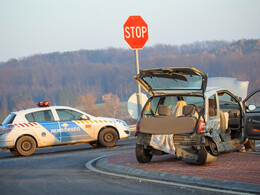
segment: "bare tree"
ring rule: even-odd
[[[120,100],[118,96],[114,94],[110,93],[106,94],[102,96],[102,100],[105,102],[103,106],[102,105],[102,110],[104,113],[105,114],[109,116],[114,118],[119,117],[120,117],[121,113],[121,109]]]
[[[99,115],[99,111],[97,107],[95,106],[96,98],[93,93],[87,93],[89,94],[79,96],[76,102],[76,106],[80,107],[84,107],[82,109],[89,114],[96,116]]]
[[[3,121],[9,113],[8,108],[8,103],[6,97],[4,96],[3,98],[1,111],[0,114],[0,121]]]

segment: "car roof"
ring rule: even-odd
[[[69,109],[76,110],[72,108],[67,106],[49,106],[47,107],[38,107],[26,109],[13,112],[12,113],[16,114],[25,113],[29,113],[33,112],[38,111],[46,110],[54,108],[55,109]]]

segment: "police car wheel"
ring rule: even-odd
[[[28,136],[24,136],[20,138],[19,138],[16,144],[16,149],[20,155],[24,156],[28,156],[32,154],[33,154],[36,149],[36,143],[34,139],[32,137]]]
[[[102,146],[107,147],[111,147],[115,146],[118,140],[118,135],[116,131],[114,130],[116,129],[110,128],[106,128],[102,130],[99,135],[99,142]]]
[[[12,149],[11,147],[10,152],[16,156],[20,156],[20,155],[17,150],[16,151],[13,147]]]

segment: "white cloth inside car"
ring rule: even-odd
[[[173,134],[169,134],[171,135],[152,135],[150,142],[150,146],[151,146],[155,149],[166,152],[167,153],[172,154],[176,154],[176,152],[173,141]]]
[[[178,100],[180,101],[177,101],[175,106],[171,112],[171,115],[176,116],[174,117],[182,116],[183,112],[183,107],[188,104],[183,100]]]

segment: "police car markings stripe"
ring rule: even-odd
[[[111,119],[110,121],[104,120],[93,120],[95,121],[89,120],[76,120],[73,122],[75,122],[80,125],[80,124],[84,124],[89,123],[87,124],[92,123],[101,123],[105,122],[105,123],[109,122],[112,123]],[[40,125],[36,122],[32,122],[34,123],[23,123],[15,124],[15,126],[17,126],[19,128],[29,127],[31,126],[35,127],[33,126],[37,126]]]
[[[89,123],[87,124],[94,123],[109,123],[107,122],[113,123],[113,121],[109,120],[111,121],[103,120],[74,120],[74,122],[76,122],[78,124],[84,124]]]
[[[38,123],[34,123],[36,122],[32,123],[25,123],[13,124],[17,127],[20,128],[27,127],[31,127],[32,126],[33,127],[38,126]]]
[[[73,121],[80,125],[83,124],[85,124],[85,122],[83,121],[77,120]]]

